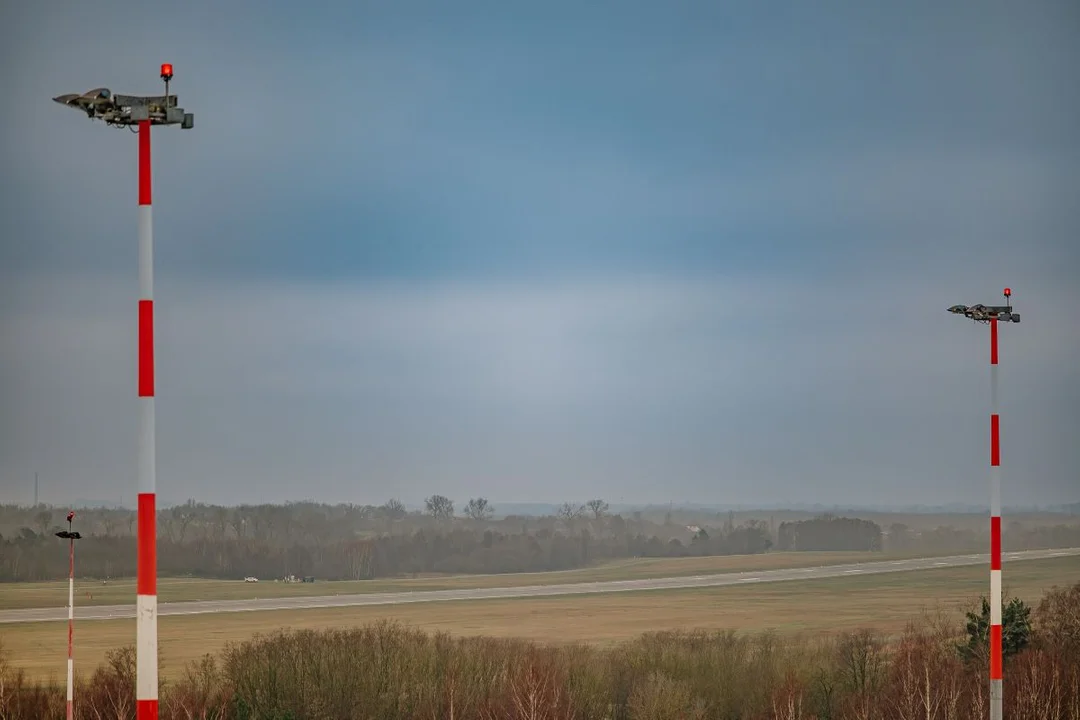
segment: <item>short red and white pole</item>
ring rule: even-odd
[[[73,658],[74,595],[74,541],[81,538],[80,533],[72,531],[71,527],[75,514],[72,510],[67,514],[68,530],[55,533],[57,537],[69,539],[69,572],[68,605],[68,638],[66,698],[66,720],[73,720],[74,715],[73,710],[74,681]]]
[[[68,646],[67,669],[66,710],[66,720],[73,720],[73,683],[74,679],[73,662],[73,636],[74,614],[74,539],[69,539],[69,590],[68,613]],[[68,518],[69,526],[74,517],[74,512],[69,512]]]
[[[140,401],[139,418],[138,469],[137,545],[136,704],[138,720],[154,720],[158,719],[157,614],[156,502],[155,385],[154,348],[153,268],[151,146],[151,121],[145,120],[138,123],[138,269],[140,298],[138,302],[138,394]]]

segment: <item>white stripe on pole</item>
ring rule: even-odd
[[[138,595],[136,607],[138,627],[142,629],[139,650],[137,654],[137,679],[136,698],[140,700],[158,700],[158,669],[157,665],[158,649],[156,629],[157,611],[157,595]]]
[[[1000,625],[1002,622],[1002,605],[1001,601],[1002,587],[1002,574],[1000,570],[991,570],[991,614],[990,621],[991,625]]]

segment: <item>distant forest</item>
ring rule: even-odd
[[[471,498],[457,511],[452,499],[437,494],[426,499],[423,511],[409,511],[394,498],[379,506],[366,505],[299,503],[226,507],[190,502],[158,512],[159,575],[235,579],[251,576],[267,579],[295,576],[356,580],[438,573],[498,573],[567,570],[618,558],[708,556],[796,551],[981,552],[987,548],[985,522],[917,527],[894,521],[885,526],[869,519],[824,514],[797,520],[775,520],[793,513],[742,514],[663,510],[615,514],[601,498],[582,504],[564,503],[554,515],[495,517],[495,508],[483,498]],[[66,542],[53,535],[63,526],[67,508],[0,506],[0,582],[53,580],[67,576]],[[132,577],[136,572],[135,513],[128,509],[79,509],[74,526],[85,537],[77,542],[77,575],[86,578]],[[1080,546],[1080,521],[1062,516],[1025,524],[1013,520],[1004,533],[1006,550]]]

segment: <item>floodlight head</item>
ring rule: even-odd
[[[1004,306],[976,304],[971,306],[956,305],[946,308],[948,312],[960,315],[979,323],[988,323],[994,320],[1005,322],[1019,323],[1019,314],[1014,312],[1010,303]]]
[[[160,77],[167,82],[172,79],[173,75],[173,67],[171,63],[165,63],[161,65]]]
[[[86,91],[81,97],[88,102],[93,102],[111,99],[112,93],[108,88],[102,87],[100,88],[96,88]]]

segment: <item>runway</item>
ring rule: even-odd
[[[620,592],[722,587],[771,582],[808,580],[982,565],[989,565],[989,555],[981,554],[871,562],[792,569],[786,569],[661,578],[493,588],[357,594],[305,597],[177,602],[159,604],[159,616],[193,615],[215,613],[332,608],[429,602],[541,597]],[[0,623],[18,623],[67,620],[67,607],[0,610]],[[135,605],[76,606],[75,617],[79,620],[103,620],[135,618]],[[1002,557],[1006,563],[1080,555],[1080,547],[1007,553]]]

